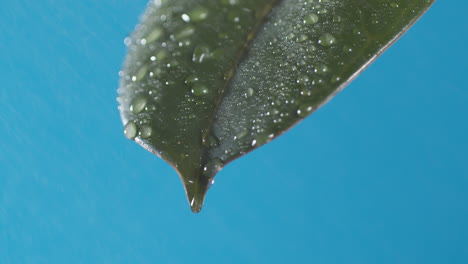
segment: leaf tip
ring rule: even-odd
[[[194,183],[196,184],[190,183],[192,184],[185,184],[185,187],[188,201],[191,209],[193,213],[199,213],[202,209],[207,190],[208,190],[208,185],[203,183]]]
[[[207,191],[211,184],[207,178],[203,177],[189,177],[191,178],[182,177],[185,190],[188,202],[193,213],[199,213],[202,209],[206,195]]]

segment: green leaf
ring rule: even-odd
[[[218,171],[229,162],[270,141],[328,101],[357,75],[415,22],[433,2],[432,0],[232,0],[152,0],[131,38],[126,39],[128,54],[121,75],[119,94],[120,110],[125,129],[125,135],[168,162],[177,170],[184,184],[189,202],[194,213],[201,210],[206,192]]]

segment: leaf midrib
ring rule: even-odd
[[[221,104],[227,92],[231,86],[232,79],[235,75],[237,67],[243,59],[246,52],[255,38],[256,34],[260,31],[265,22],[268,15],[270,14],[274,7],[278,5],[282,0],[271,0],[261,11],[261,16],[257,18],[257,22],[251,31],[247,35],[247,39],[242,46],[239,51],[232,64],[223,76],[226,76],[227,73],[229,77],[225,81],[223,86],[216,101],[208,123],[207,128],[202,136],[202,142],[205,141],[212,131],[213,124]],[[202,166],[209,161],[203,160],[206,155],[206,151],[210,149],[202,145],[201,150]]]

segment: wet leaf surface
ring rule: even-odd
[[[207,191],[218,171],[229,162],[270,141],[307,116],[329,100],[413,24],[432,4],[433,0],[256,0],[152,0],[132,36],[126,39],[128,54],[121,75],[119,100],[125,135],[170,163],[181,176],[193,212],[200,212]]]

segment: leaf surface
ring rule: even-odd
[[[119,100],[125,135],[168,162],[177,170],[183,182],[192,211],[200,212],[207,191],[217,173],[225,164],[268,142],[311,113],[330,99],[357,75],[415,22],[432,5],[432,0],[234,0],[152,0],[131,37],[127,39],[128,53],[121,75]]]

